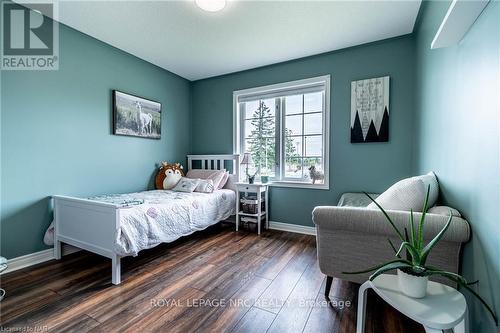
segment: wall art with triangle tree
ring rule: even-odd
[[[382,77],[355,81],[351,82],[351,143],[389,142],[389,76]]]

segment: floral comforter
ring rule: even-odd
[[[235,191],[223,189],[209,194],[196,192],[186,193],[163,190],[148,191],[126,194],[96,196],[88,199],[120,205],[120,227],[117,231],[115,249],[117,254],[124,256],[129,255],[136,256],[140,250],[151,248],[161,243],[173,241],[181,237],[205,228],[227,218],[235,213]]]

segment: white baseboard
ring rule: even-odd
[[[52,247],[48,249],[14,258],[7,260],[8,268],[0,274],[4,274],[41,263],[54,259],[54,252]],[[273,221],[270,221],[269,226],[270,229],[290,232],[311,235],[316,235],[316,228],[314,227],[291,224]],[[63,244],[63,255],[67,255],[81,250],[81,249],[67,244]]]
[[[31,266],[51,260],[56,258],[54,256],[54,251],[53,247],[48,249],[33,253],[10,259],[7,262],[8,268],[0,274],[0,275],[8,273]],[[63,244],[62,253],[63,255],[67,255],[82,250],[71,245]]]
[[[269,223],[269,228],[271,229],[290,232],[303,234],[312,235],[316,236],[316,228],[314,227],[298,225],[293,224],[271,221]]]

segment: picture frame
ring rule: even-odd
[[[113,135],[132,136],[153,139],[161,139],[161,117],[162,107],[161,103],[153,100],[127,93],[117,90],[113,90]]]
[[[351,120],[350,124],[351,136],[351,143],[362,143],[385,142],[389,142],[389,119],[390,111],[389,106],[390,80],[389,76],[380,77],[353,81],[351,83]]]

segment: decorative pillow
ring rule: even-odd
[[[168,190],[173,188],[179,181],[184,175],[182,166],[180,163],[170,164],[167,162],[162,162],[160,167],[156,176],[155,183],[157,189],[163,189]]]
[[[224,177],[226,170],[216,170],[196,169],[191,169],[193,170],[189,170],[186,176],[187,178],[196,179],[212,179],[213,183],[214,189],[219,189],[220,184]]]
[[[218,190],[222,189],[226,184],[229,178],[229,173],[230,172],[226,171],[225,170],[224,175],[217,189]]]
[[[182,192],[192,193],[196,188],[197,187],[200,180],[198,179],[189,179],[191,178],[182,177],[174,188],[172,189],[173,191]]]
[[[428,207],[433,207],[436,203],[438,198],[439,192],[439,185],[435,174],[432,171],[428,173],[427,174],[415,177],[412,178],[414,178],[422,180],[424,182],[426,194],[428,186],[430,185],[429,198]]]
[[[234,177],[229,175],[226,183],[223,188],[226,189],[233,190],[231,191],[237,192],[237,187],[236,182],[238,181],[234,175]]]
[[[199,179],[199,182],[195,190],[195,192],[208,193],[212,193],[214,190],[213,180],[211,179]]]
[[[447,206],[437,206],[430,208],[428,211],[429,214],[433,214],[444,215],[449,216],[451,210],[452,216],[458,217],[461,217],[461,215],[459,211],[451,207]]]
[[[404,179],[396,183],[380,195],[376,200],[385,210],[397,210],[421,212],[422,210],[425,199],[426,189],[424,182],[416,177]],[[379,209],[373,202],[366,207],[369,209]]]

